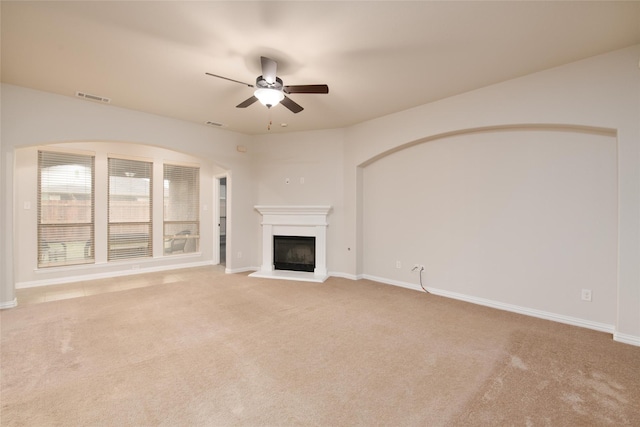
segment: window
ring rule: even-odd
[[[38,267],[47,267],[90,263],[94,262],[94,156],[44,151],[38,151]]]
[[[108,158],[108,171],[109,175],[108,190],[108,260],[111,261],[152,256],[152,174],[153,168],[151,162],[114,158]]]
[[[199,248],[199,168],[178,165],[164,164],[164,253],[168,255],[180,253],[197,252]]]

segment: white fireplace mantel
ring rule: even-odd
[[[262,264],[260,270],[249,275],[254,277],[273,278],[319,282],[324,282],[328,276],[326,263],[327,241],[326,237],[328,224],[327,218],[332,206],[267,206],[261,205],[254,208],[262,215]],[[304,236],[315,237],[315,269],[313,273],[281,270],[275,270],[273,263],[273,238],[275,236]]]

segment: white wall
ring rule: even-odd
[[[346,245],[358,248],[348,257],[349,273],[361,277],[369,274],[368,252],[378,250],[364,245],[370,235],[363,228],[363,218],[367,218],[366,203],[362,201],[363,189],[363,167],[374,160],[422,141],[431,140],[476,129],[491,129],[515,126],[567,126],[604,129],[615,134],[617,139],[617,286],[604,288],[602,297],[608,307],[613,297],[617,306],[614,325],[615,339],[640,345],[640,72],[639,68],[640,46],[634,46],[478,90],[357,125],[345,130],[345,181]],[[503,286],[496,287],[484,281],[473,290],[476,300],[492,301],[496,307],[505,302],[499,296]],[[582,316],[575,309],[575,299],[549,309],[567,316]],[[583,317],[609,323],[610,316],[592,304],[593,310]],[[470,290],[474,284],[450,282],[443,286],[443,291]],[[415,224],[400,223],[398,232],[409,235]],[[395,273],[385,272],[389,282],[407,279]],[[521,299],[516,302],[531,309],[540,304]],[[589,241],[584,244],[590,246],[600,242]],[[564,166],[570,169],[573,165],[567,161]],[[601,298],[594,292],[594,299]]]

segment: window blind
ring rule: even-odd
[[[179,165],[164,164],[164,251],[165,255],[169,255],[199,251],[199,168]]]
[[[37,209],[38,223],[38,267],[48,267],[91,263],[95,261],[94,254],[94,156],[58,152],[38,151],[38,205]]]
[[[112,261],[152,256],[152,162],[115,158],[108,158],[108,260]]]

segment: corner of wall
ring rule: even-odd
[[[614,341],[620,342],[621,343],[628,344],[640,347],[640,336],[635,336],[633,335],[616,332],[615,332],[613,336]]]

